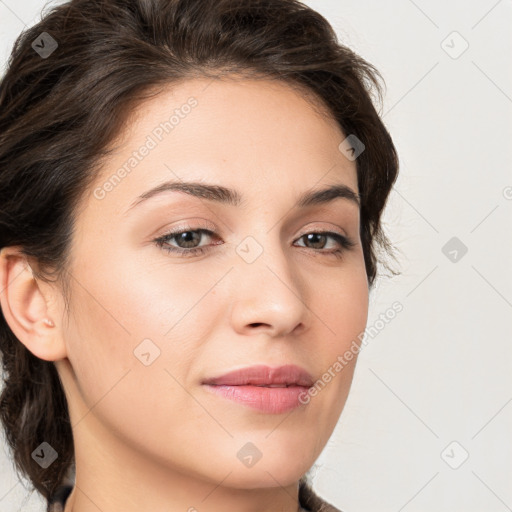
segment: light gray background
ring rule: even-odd
[[[405,309],[368,341],[360,356],[349,399],[333,436],[315,466],[314,484],[317,492],[345,512],[485,511],[494,512],[512,510],[512,382],[512,157],[512,74],[511,1],[395,0],[386,2],[354,0],[312,0],[305,2],[326,16],[336,29],[341,40],[379,68],[388,83],[382,114],[400,153],[401,173],[384,218],[389,235],[400,251],[401,277],[380,280],[372,298],[368,326],[379,326],[377,319],[397,300]],[[0,59],[4,65],[15,37],[24,27],[35,23],[43,3],[39,0],[0,0]],[[5,449],[0,451],[0,511],[43,511],[42,501],[18,482]],[[453,236],[467,247],[468,253],[446,256],[442,249]],[[468,459],[456,469],[452,468],[468,453]]]

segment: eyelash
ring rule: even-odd
[[[157,246],[167,252],[181,255],[185,257],[190,257],[203,254],[208,251],[210,246],[191,248],[188,249],[172,247],[167,244],[167,241],[174,238],[179,235],[188,232],[205,234],[211,236],[216,234],[212,231],[204,228],[192,229],[185,229],[181,228],[180,230],[172,231],[154,240]],[[335,250],[327,251],[320,249],[311,249],[312,251],[326,254],[341,258],[345,251],[351,250],[356,244],[349,238],[335,232],[325,231],[314,231],[303,234],[298,240],[299,240],[310,234],[330,236],[337,241],[341,248]],[[308,247],[303,248],[308,249]]]

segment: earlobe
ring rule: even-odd
[[[54,361],[67,357],[66,348],[60,332],[51,318],[53,313],[49,309],[49,300],[43,293],[35,278],[31,267],[20,248],[12,246],[0,249],[0,305],[4,317],[13,333],[28,350],[41,359],[49,361]]]
[[[50,327],[54,327],[55,326],[54,322],[50,319],[48,318],[44,318],[43,321],[43,323],[46,323],[44,324]]]

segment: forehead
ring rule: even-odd
[[[109,190],[106,199],[122,203],[126,206],[147,189],[169,180],[187,180],[215,182],[237,189],[262,192],[281,187],[300,193],[318,183],[345,183],[357,191],[356,164],[343,156],[337,147],[345,137],[336,121],[329,116],[323,104],[311,93],[283,82],[258,79],[213,79],[200,78],[167,86],[152,97],[139,104],[128,119],[125,130],[115,142],[115,150],[106,162],[94,186]]]
[[[156,139],[165,138],[168,143],[178,139],[181,143],[188,139],[196,145],[221,138],[235,138],[247,144],[255,140],[278,144],[285,148],[285,142],[293,143],[293,137],[304,143],[306,138],[313,143],[325,138],[327,131],[337,139],[341,134],[341,129],[322,100],[304,86],[279,80],[227,77],[220,79],[198,78],[169,85],[159,89],[155,96],[140,103],[133,111],[128,127],[121,136],[125,141],[152,133]],[[236,152],[236,148],[231,148],[231,152]],[[189,124],[194,127],[187,130]],[[276,140],[278,134],[283,136]]]

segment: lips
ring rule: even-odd
[[[285,387],[294,386],[311,387],[313,384],[313,378],[306,370],[298,366],[289,364],[274,368],[264,365],[260,365],[244,368],[230,372],[218,377],[206,379],[203,384],[218,386],[249,386],[272,387]]]
[[[278,414],[290,411],[305,404],[300,398],[306,394],[308,390],[313,384],[313,380],[310,374],[302,368],[295,365],[286,365],[274,368],[263,365],[259,365],[233,371],[221,376],[207,379],[203,383],[204,389],[216,396],[266,414]]]

